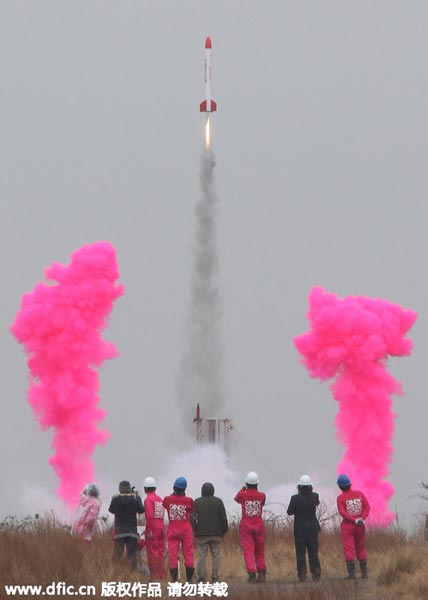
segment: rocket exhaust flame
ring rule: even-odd
[[[393,485],[384,479],[388,474],[393,450],[391,442],[394,428],[391,394],[401,394],[401,386],[387,371],[385,365],[388,356],[403,356],[411,354],[412,341],[405,337],[417,318],[416,313],[384,300],[361,297],[349,297],[342,299],[315,286],[310,293],[308,318],[311,324],[311,331],[295,338],[294,342],[311,377],[316,377],[324,380],[336,378],[331,387],[335,399],[339,404],[339,411],[336,419],[337,437],[346,447],[345,453],[337,468],[338,473],[347,473],[355,488],[365,492],[371,506],[369,522],[376,526],[386,526],[392,522],[394,515],[388,508],[388,501],[394,492]]]
[[[19,342],[23,344],[29,357],[28,364],[31,376],[28,399],[43,429],[53,428],[55,433],[52,445],[55,451],[49,461],[60,479],[59,496],[73,507],[77,504],[80,491],[85,484],[93,480],[94,468],[91,457],[97,444],[105,443],[109,436],[108,431],[99,430],[98,425],[106,414],[98,407],[99,397],[99,377],[95,369],[107,359],[115,357],[117,353],[113,344],[102,339],[100,333],[105,328],[114,302],[124,291],[123,285],[115,283],[119,275],[114,247],[105,241],[82,247],[73,253],[69,265],[54,263],[44,271],[48,279],[57,282],[57,285],[37,284],[32,292],[24,295],[11,332]]]

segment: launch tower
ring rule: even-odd
[[[222,448],[225,454],[229,459],[230,455],[230,432],[233,428],[230,418],[216,419],[210,418],[206,419],[201,417],[200,407],[199,402],[196,407],[196,415],[193,421],[196,425],[196,440],[197,444],[209,444],[216,445]]]

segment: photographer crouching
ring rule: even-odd
[[[137,531],[137,514],[142,514],[145,510],[138,492],[131,485],[128,481],[122,481],[119,485],[119,494],[112,497],[109,510],[115,516],[114,525],[114,541],[113,560],[118,561],[122,558],[125,548],[131,569],[135,570],[137,567],[137,550],[139,535]]]

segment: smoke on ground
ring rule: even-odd
[[[47,518],[51,519],[55,522],[66,523],[70,523],[74,515],[74,511],[69,505],[64,503],[58,496],[53,494],[47,487],[25,481],[20,483],[19,494],[14,510],[14,515],[25,518],[29,516],[34,517],[36,515],[41,518]]]
[[[73,253],[69,265],[54,263],[45,270],[46,277],[57,285],[40,282],[31,293],[25,294],[11,331],[29,356],[30,383],[28,399],[43,429],[54,428],[53,446],[55,452],[49,461],[60,480],[58,492],[60,497],[72,506],[77,504],[81,488],[94,479],[94,466],[91,458],[97,444],[105,443],[110,433],[97,428],[106,413],[99,408],[99,377],[95,367],[99,367],[105,360],[115,357],[117,353],[114,344],[101,339],[101,331],[105,328],[115,300],[123,294],[124,287],[115,283],[119,275],[114,246],[106,242],[100,242],[82,247]]]
[[[233,500],[234,496],[242,484],[234,468],[219,446],[205,444],[199,446],[195,446],[189,449],[169,457],[159,478],[157,478],[159,490],[165,495],[172,493],[173,483],[177,477],[184,476],[188,482],[188,487],[186,494],[194,498],[200,496],[203,483],[212,482],[215,488],[215,495],[223,499],[228,510],[232,512],[236,510]]]
[[[172,493],[174,480],[180,476],[186,477],[188,484],[186,495],[195,498],[200,496],[203,483],[210,482],[215,486],[215,495],[223,499],[230,522],[236,521],[240,518],[241,510],[239,506],[234,500],[236,493],[243,487],[246,473],[239,470],[217,445],[203,445],[170,455],[159,473],[151,470],[129,474],[131,483],[145,499],[143,480],[148,476],[154,477],[157,484],[157,492],[162,498]],[[46,516],[59,522],[71,524],[76,512],[50,492],[46,487],[26,481],[21,483],[14,513],[20,517],[33,516],[37,513],[42,517]],[[264,509],[264,520],[274,520],[279,527],[287,522],[287,509],[291,496],[297,492],[297,482],[279,482],[273,486],[265,486],[265,473],[259,471],[260,482],[259,489],[266,494],[266,505]],[[336,501],[337,490],[323,485],[323,474],[309,471],[315,490],[320,496],[320,507],[319,516],[323,528],[333,526],[337,521],[331,516],[336,514]],[[104,473],[98,473],[96,482],[101,494],[101,527],[112,525],[113,517],[108,511],[112,496],[118,493],[119,481],[112,481],[111,477]],[[248,465],[248,469],[252,471],[252,465]]]
[[[342,299],[315,286],[310,293],[308,318],[312,330],[295,338],[295,344],[311,377],[316,377],[324,381],[335,377],[331,389],[340,406],[336,421],[338,439],[346,448],[345,453],[337,468],[337,472],[349,475],[354,488],[365,491],[371,506],[370,521],[375,525],[389,525],[395,516],[388,508],[388,502],[394,491],[392,484],[384,479],[388,476],[393,450],[392,441],[395,416],[392,411],[392,394],[402,394],[401,385],[387,372],[385,364],[388,356],[403,356],[411,354],[412,341],[405,336],[416,320],[416,313],[384,300],[361,297],[349,297]]]
[[[215,159],[212,151],[205,151],[201,159],[200,180],[200,197],[195,207],[196,225],[194,243],[192,249],[193,266],[191,286],[191,298],[186,330],[185,351],[180,364],[178,379],[178,391],[179,409],[187,432],[192,431],[192,420],[198,402],[206,417],[217,418],[225,403],[223,364],[223,354],[220,323],[222,312],[218,278],[217,219],[218,199],[215,192],[214,177]]]
[[[159,477],[152,473],[143,474],[154,476],[158,485],[158,492],[162,497],[172,492],[173,483],[177,477],[184,476],[188,482],[186,494],[193,498],[200,496],[203,483],[210,482],[215,486],[215,495],[223,499],[228,514],[233,518],[240,516],[240,509],[238,504],[233,501],[237,492],[243,487],[247,472],[239,472],[233,461],[226,457],[222,449],[214,445],[199,445],[169,457]],[[288,505],[291,495],[297,493],[297,482],[280,482],[273,487],[269,487],[265,485],[263,472],[258,472],[260,479],[259,489],[266,493],[267,500],[264,514],[266,519],[270,516],[281,518],[285,518]],[[335,512],[335,501],[336,491],[321,484],[321,477],[314,474],[312,478],[315,490],[319,492],[322,503],[327,507],[325,513],[329,515]],[[248,465],[248,470],[252,470],[252,465]]]

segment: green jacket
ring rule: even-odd
[[[191,521],[195,537],[204,536],[222,536],[228,531],[228,521],[223,501],[219,498],[214,496],[214,486],[210,483],[204,483],[201,492],[202,496],[194,500],[194,511],[191,516]]]

